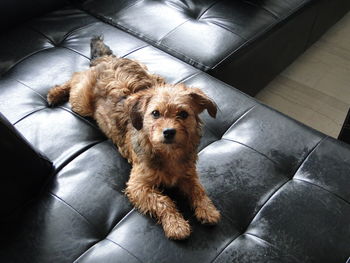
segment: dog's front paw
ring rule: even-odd
[[[191,229],[189,223],[181,216],[172,216],[162,220],[162,223],[165,234],[169,239],[178,240],[182,240],[188,238],[191,232]]]
[[[195,211],[195,215],[198,221],[199,221],[203,224],[208,224],[212,225],[216,224],[220,221],[221,217],[220,213],[215,207],[213,204],[209,204],[206,206],[201,206],[196,208]]]

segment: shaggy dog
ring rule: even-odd
[[[47,98],[50,105],[56,105],[69,99],[73,111],[83,116],[93,117],[97,122],[100,128],[113,142],[118,148],[123,157],[127,159],[132,164],[132,168],[125,192],[131,203],[143,213],[156,217],[163,227],[166,236],[171,239],[184,239],[188,237],[191,231],[189,223],[182,216],[171,199],[159,190],[159,186],[170,187],[177,187],[188,199],[197,219],[203,224],[216,224],[220,219],[220,214],[208,197],[200,181],[196,170],[197,150],[201,135],[201,121],[198,115],[206,108],[210,116],[215,117],[217,110],[215,103],[203,93],[200,89],[187,87],[183,84],[168,84],[159,76],[150,74],[145,66],[133,60],[114,56],[108,46],[104,44],[101,37],[94,37],[91,41],[91,67],[85,71],[74,73],[71,79],[62,85],[56,86],[49,91]]]

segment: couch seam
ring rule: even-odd
[[[45,47],[37,50],[21,58],[16,62],[10,66],[7,70],[1,73],[1,76],[5,76],[3,75],[8,74],[8,72],[21,63],[25,60],[33,56],[34,55],[43,51],[55,48],[55,46],[51,46],[53,47]]]
[[[82,116],[78,114],[69,108],[63,107],[65,106],[59,105],[61,106],[54,107],[55,109],[59,108],[67,112],[76,117],[87,124],[91,127],[98,131],[106,137],[106,136],[99,127],[98,127],[94,125],[85,118]],[[53,109],[49,107],[48,107],[48,109]]]
[[[50,191],[48,193],[55,198],[65,205],[77,214],[83,219],[88,223],[95,233],[102,236],[102,233],[99,231],[98,230],[94,224],[93,224],[83,215],[76,209],[71,205],[60,197]]]
[[[189,18],[172,29],[163,36],[159,38],[159,40],[154,43],[158,44],[162,44],[161,43],[165,37],[166,38],[168,36],[181,26],[191,20],[191,18]]]
[[[274,196],[288,183],[292,181],[293,179],[286,178],[286,181],[281,184],[265,201],[258,210],[250,221],[246,228],[248,228],[257,216],[262,210],[271,199]]]
[[[31,115],[35,114],[36,113],[45,109],[46,109],[46,106],[43,107],[39,109],[34,110],[26,114],[12,124],[13,125],[15,126],[16,125],[23,120]]]
[[[135,207],[134,207],[128,211],[115,225],[112,229],[111,231],[112,231],[117,228],[119,224],[123,222],[126,218],[130,216],[131,213],[135,211]]]
[[[14,80],[24,86],[29,89],[40,97],[43,101],[44,102],[46,103],[46,107],[47,105],[47,101],[44,96],[43,96],[38,92],[32,88],[28,85],[21,81],[17,79],[14,79]]]
[[[58,165],[57,167],[55,163],[55,168],[53,174],[56,175],[65,167],[79,156],[87,151],[96,145],[104,142],[108,140],[97,140],[95,141],[90,143],[84,147],[77,151],[68,158],[66,159]]]
[[[243,233],[231,240],[220,252],[211,262],[212,263],[214,263],[225,250],[235,241],[239,238],[245,235],[247,236],[251,236],[252,239],[257,239],[261,242],[266,244],[281,252],[283,253],[281,254],[287,255],[293,258],[297,262],[301,262],[293,255],[284,253],[282,249],[281,249],[275,245],[255,235],[246,232],[244,233]]]
[[[260,104],[256,104],[254,105],[243,112],[228,128],[221,137],[223,138],[221,139],[225,139],[222,137],[224,137],[230,129],[240,121],[248,114],[256,107]]]
[[[300,259],[299,259],[293,255],[284,253],[284,251],[280,248],[274,244],[273,244],[266,240],[256,235],[246,232],[241,235],[245,235],[250,236],[257,239],[262,242],[267,244],[272,247],[281,252],[285,255],[291,256],[295,261],[296,259],[296,262],[300,262]]]
[[[78,31],[89,27],[94,24],[101,23],[101,21],[99,20],[97,21],[95,21],[85,25],[74,28],[64,34],[60,42],[54,45],[57,46],[61,46],[63,42],[67,40],[67,38],[73,34],[74,33]]]
[[[124,58],[125,58],[130,55],[142,49],[146,48],[150,46],[147,42],[146,45],[141,46],[133,49],[130,51],[129,51],[125,54],[119,57]],[[117,56],[118,58],[118,54],[114,54]]]
[[[42,32],[33,27],[34,26],[29,25],[28,28],[35,32],[39,34],[48,40],[53,47],[57,46],[56,45],[53,40],[46,35]]]
[[[244,37],[236,32],[235,32],[230,29],[225,27],[226,26],[221,25],[217,22],[211,21],[206,22],[209,23],[210,23],[227,31],[231,33],[232,34],[237,36],[245,41],[247,41],[247,39],[248,38]]]
[[[262,205],[258,211],[256,212],[254,216],[250,222],[247,226],[248,227],[254,220],[257,216],[262,210],[265,206],[271,199],[272,197],[276,195],[276,193],[280,191],[285,185],[293,180],[294,180],[294,174],[292,178],[287,177],[287,181],[286,181],[275,191],[270,195]],[[310,155],[320,143],[323,139],[319,141],[304,159],[301,163],[303,163]]]
[[[87,253],[96,245],[103,240],[99,240],[96,242],[88,248],[76,258],[73,262],[74,263],[82,257]]]
[[[176,84],[180,83],[184,83],[184,82],[188,81],[194,77],[195,77],[201,73],[202,72],[198,70],[197,72],[192,73],[189,75],[177,81]]]
[[[258,5],[251,2],[251,0],[247,0],[249,1],[243,1],[247,4],[251,6],[253,6],[257,8],[259,8],[263,10],[268,13],[276,19],[279,19],[280,18],[277,13],[274,12],[266,8],[261,5]],[[293,9],[289,9],[290,12]]]
[[[223,2],[221,1],[216,1],[214,2],[207,7],[202,13],[197,16],[196,20],[200,20],[204,14],[208,12],[212,7],[220,2]]]
[[[300,169],[304,164],[307,160],[314,152],[322,142],[326,140],[328,137],[329,136],[325,136],[319,140],[310,151],[304,158],[302,162],[300,162],[300,163],[293,173],[291,179],[293,179],[296,174],[297,174]]]
[[[252,147],[238,141],[230,139],[224,138],[221,139],[224,140],[225,140],[233,142],[241,145],[248,148],[253,151],[261,155],[270,161],[279,168],[283,170],[283,167],[279,166],[281,165],[269,157],[265,154],[257,150]]]
[[[143,261],[141,261],[138,257],[122,246],[114,241],[108,238],[106,238],[104,239],[116,245],[124,250],[130,255],[134,257],[138,261],[141,263],[143,263]]]
[[[322,186],[316,184],[312,182],[305,180],[301,178],[293,178],[293,180],[304,182],[304,183],[309,184],[314,187],[316,187],[330,194],[335,196],[336,198],[341,200],[347,204],[348,205],[350,205],[350,201],[347,200],[341,196],[327,189]]]
[[[66,46],[60,45],[56,47],[58,48],[62,48],[70,51],[83,57],[89,60],[90,61],[91,59],[87,56],[83,54],[76,50]]]
[[[105,238],[101,239],[100,239],[97,241],[92,245],[76,258],[73,262],[74,263],[78,260],[97,244],[102,241],[105,240],[107,240],[107,237],[109,233],[107,233],[107,236]],[[134,208],[132,209],[125,215],[123,217],[117,224],[127,216]],[[122,249],[124,249],[123,247]]]

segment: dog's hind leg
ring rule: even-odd
[[[88,116],[92,117],[94,112],[94,93],[93,91],[96,84],[97,78],[95,70],[89,68],[89,70],[82,72],[74,74],[72,79],[70,83],[71,87],[69,98],[70,103],[73,111],[77,113],[82,116]]]
[[[68,101],[70,90],[70,80],[62,85],[57,85],[52,88],[48,93],[47,98],[47,100],[50,106],[54,106],[62,103]]]

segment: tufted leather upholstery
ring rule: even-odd
[[[346,262],[350,254],[350,147],[305,126],[265,106],[248,96],[202,71],[146,42],[79,9],[70,5],[32,20],[9,32],[0,44],[0,67],[2,75],[0,82],[0,110],[26,139],[52,161],[55,169],[40,197],[26,206],[21,216],[1,225],[0,262],[279,262],[322,262],[333,263]],[[45,97],[50,88],[67,80],[73,72],[85,69],[89,66],[89,41],[91,36],[102,33],[111,49],[120,56],[136,59],[146,64],[150,70],[165,77],[171,83],[181,82],[202,88],[220,106],[216,120],[203,113],[205,127],[199,151],[198,169],[201,174],[201,180],[211,198],[223,215],[222,221],[215,227],[201,226],[194,218],[185,200],[172,189],[167,190],[193,227],[193,233],[187,241],[176,242],[167,240],[154,219],[140,214],[131,206],[123,192],[131,168],[91,119],[83,118],[72,112],[69,103],[49,109]],[[116,2],[122,4],[128,1]]]
[[[230,1],[206,0],[196,1],[188,0],[184,1],[170,0],[163,1],[143,0],[120,1],[108,0],[100,0],[97,5],[95,0],[86,0],[82,6],[85,10],[104,21],[136,36],[178,58],[228,83],[250,95],[254,95],[270,81],[276,75],[290,63],[350,8],[350,3],[346,0],[337,1],[321,0],[290,0],[286,1],[264,0],[240,0]]]

